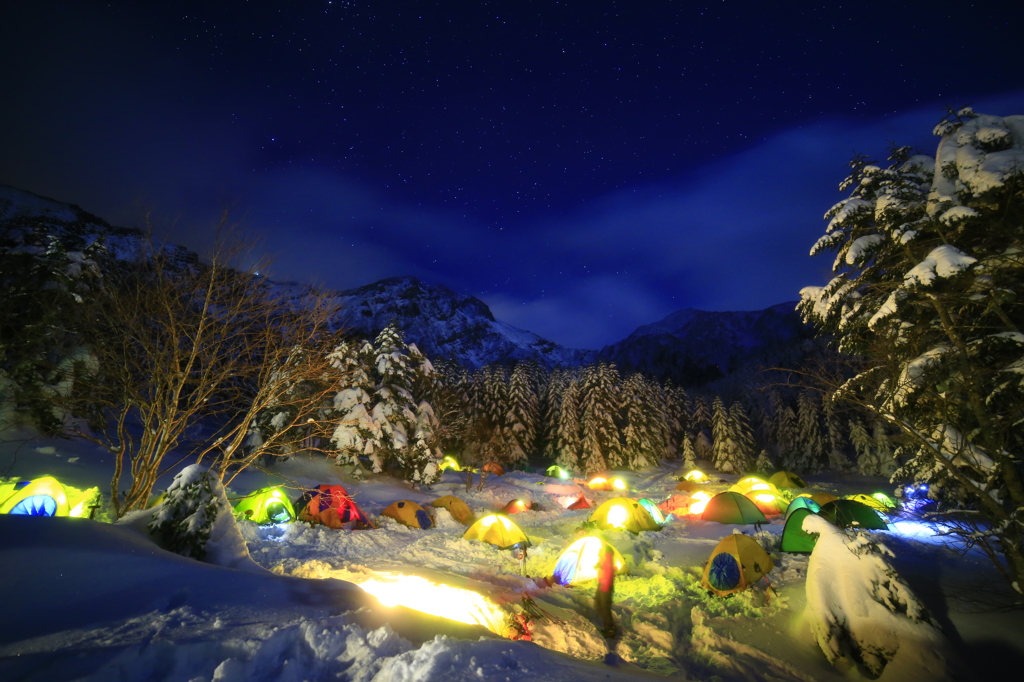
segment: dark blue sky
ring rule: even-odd
[[[276,258],[275,276],[349,288],[390,276],[413,275],[483,299],[500,318],[569,346],[599,348],[681,307],[721,310],[757,309],[796,297],[800,286],[823,283],[830,263],[807,258],[854,150],[882,157],[889,139],[935,151],[931,129],[946,107],[972,103],[987,114],[1024,114],[1024,3],[904,2],[812,3],[528,0],[442,2],[386,1],[99,3],[13,0],[0,10],[0,182],[77,204],[116,223],[136,225],[148,209],[157,217],[159,234],[202,252],[209,244],[212,223],[227,206]]]

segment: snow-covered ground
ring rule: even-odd
[[[823,607],[807,617],[808,591],[814,603],[854,599],[845,612],[871,625],[874,611],[859,612],[855,593],[829,575],[852,575],[838,548],[817,557],[815,590],[807,590],[809,557],[778,552],[782,518],[762,527],[724,525],[687,517],[674,519],[659,532],[604,534],[626,557],[631,574],[616,578],[613,611],[622,633],[615,641],[599,636],[593,582],[574,587],[546,586],[557,555],[576,537],[590,510],[565,511],[560,504],[581,492],[581,486],[522,471],[489,478],[483,491],[466,490],[459,474],[449,472],[429,490],[416,490],[385,476],[354,482],[342,469],[322,460],[300,457],[276,464],[269,473],[254,470],[237,477],[228,492],[231,497],[271,484],[285,485],[295,495],[308,485],[341,483],[371,517],[399,498],[425,503],[447,493],[462,497],[478,515],[523,497],[541,506],[513,517],[533,542],[522,568],[509,551],[462,538],[465,528],[439,508],[434,529],[411,529],[384,517],[376,530],[347,531],[297,524],[278,527],[239,523],[253,563],[243,559],[242,570],[202,563],[161,550],[136,528],[75,519],[0,516],[0,563],[3,615],[0,619],[0,680],[439,680],[624,680],[668,676],[696,680],[872,680],[866,669],[841,658],[832,666],[817,645]],[[885,585],[894,594],[908,586],[928,610],[932,630],[893,658],[878,680],[934,679],[935,666],[921,665],[931,650],[964,680],[1004,673],[1016,680],[1024,660],[1024,611],[1007,608],[1013,601],[989,562],[977,553],[958,554],[924,525],[906,519],[889,532],[872,533],[893,555],[887,559],[903,583]],[[413,577],[412,598],[431,599],[425,581],[482,594],[472,612],[493,626],[501,605],[521,605],[528,596],[543,617],[533,619],[534,642],[509,641],[484,628],[381,603],[352,583],[390,584],[400,575]],[[48,474],[76,487],[109,486],[110,457],[87,444],[31,438],[9,439],[0,446],[0,476],[28,479]],[[701,571],[717,541],[735,529],[755,536],[772,554],[775,565],[766,582],[727,598],[710,597],[700,586]],[[677,464],[628,475],[632,496],[662,501],[675,491]],[[842,494],[892,489],[881,479],[810,477],[814,489]],[[449,591],[425,609],[456,608],[456,593]],[[587,491],[595,505],[616,493]],[[737,477],[725,476],[709,488],[722,491]],[[875,563],[885,558],[885,550],[872,550]],[[894,619],[878,615],[879,626]]]

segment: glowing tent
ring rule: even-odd
[[[684,473],[683,480],[699,483],[704,483],[709,480],[708,476],[699,470],[694,469]]]
[[[612,549],[614,557],[613,561],[616,575],[627,573],[626,565],[621,553],[604,540],[593,536],[587,536],[577,540],[567,547],[559,556],[553,570],[553,579],[563,586],[574,585],[589,580],[595,579],[599,576],[597,570],[602,548],[606,546]]]
[[[663,525],[668,522],[657,505],[651,500],[647,498],[643,498],[637,501],[645,509],[654,521],[659,525]]]
[[[692,498],[688,495],[673,495],[657,506],[663,514],[676,513],[688,513],[689,508],[692,503]]]
[[[448,455],[444,457],[439,465],[440,470],[443,471],[449,469],[458,472],[463,470],[457,460],[452,455]]]
[[[468,528],[463,537],[467,539],[478,540],[491,544],[501,549],[506,549],[518,544],[526,543],[523,546],[529,546],[530,542],[525,534],[514,521],[502,514],[490,514],[481,518]]]
[[[381,514],[393,519],[404,525],[414,528],[427,529],[432,528],[433,522],[426,510],[418,504],[409,500],[399,500],[388,506]]]
[[[739,493],[726,491],[714,496],[706,505],[700,519],[719,523],[738,524],[765,523],[767,519],[754,503]]]
[[[824,505],[839,498],[832,494],[818,491],[819,492],[807,493],[802,493],[797,497],[808,497],[814,501],[820,506]]]
[[[588,509],[592,507],[591,503],[586,498],[582,492],[577,498],[564,507],[568,510]]]
[[[822,505],[819,515],[827,519],[835,525],[843,528],[856,526],[860,528],[872,530],[888,530],[888,526],[882,515],[871,508],[855,500],[838,499]]]
[[[758,581],[774,568],[772,560],[760,545],[750,537],[742,534],[732,534],[722,539],[715,548],[705,566],[702,579],[702,586],[718,596],[723,596],[741,591]]]
[[[595,490],[611,490],[623,492],[628,490],[628,486],[623,479],[616,477],[596,476],[589,480],[587,484],[590,489]]]
[[[277,487],[269,487],[257,490],[242,498],[234,506],[234,512],[236,516],[262,525],[292,523],[296,517],[295,509],[283,490]]]
[[[843,499],[853,500],[882,513],[889,511],[890,507],[888,507],[880,500],[872,496],[864,494],[856,494],[846,496]]]
[[[808,507],[801,507],[792,510],[789,514],[781,538],[780,550],[789,553],[811,553],[817,541],[817,535],[808,533],[803,530],[803,520],[813,512]]]
[[[887,509],[897,509],[897,504],[894,500],[884,493],[876,492],[871,495],[871,497],[882,503]]]
[[[786,511],[787,519],[791,515],[798,509],[805,508],[809,510],[813,513],[817,513],[821,508],[819,504],[809,497],[795,497],[789,504]]]
[[[676,486],[675,490],[679,491],[690,492],[694,492],[700,490],[702,486],[698,483],[684,479],[683,479]]]
[[[747,499],[751,500],[760,511],[766,515],[782,514],[787,505],[776,493],[766,490],[753,490],[744,495]]]
[[[509,514],[517,514],[526,511],[531,510],[533,506],[532,502],[528,500],[518,498],[509,501],[500,511],[500,513]]]
[[[768,482],[780,489],[787,488],[806,488],[807,486],[805,481],[793,472],[785,471],[778,471],[768,478]]]
[[[0,485],[0,513],[16,515],[90,517],[93,506],[98,505],[100,494],[98,488],[91,488],[84,491],[61,483],[53,477],[46,476],[29,481],[20,481]]]
[[[652,518],[650,514],[638,501],[623,497],[618,497],[607,501],[598,507],[590,516],[588,520],[604,528],[625,530],[635,533],[660,530],[661,526]]]
[[[482,466],[482,471],[493,474],[499,476],[503,476],[505,472],[504,468],[496,462],[488,462]]]
[[[563,479],[567,479],[571,478],[571,472],[558,465],[552,465],[546,469],[546,476],[549,477]]]
[[[375,527],[372,521],[358,506],[341,485],[320,485],[315,488],[307,490],[294,504],[297,519],[313,524],[321,524],[331,528],[355,530]]]
[[[475,520],[475,515],[465,502],[456,496],[448,495],[435,499],[431,504],[432,507],[445,508],[455,520],[464,525],[470,526]]]
[[[743,495],[753,491],[766,491],[777,495],[778,491],[775,486],[760,478],[753,476],[748,476],[740,480],[729,488],[730,491],[739,493]]]

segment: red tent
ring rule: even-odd
[[[297,519],[314,524],[322,524],[331,528],[342,528],[352,530],[376,527],[341,485],[320,485],[315,488],[307,490],[295,503]]]
[[[587,509],[592,507],[592,506],[585,497],[582,493],[581,493],[578,499],[566,507],[566,509],[570,510]]]

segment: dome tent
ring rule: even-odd
[[[725,596],[745,589],[759,580],[774,568],[772,560],[761,546],[750,537],[739,533],[735,533],[722,539],[712,552],[705,566],[701,585],[718,596]]]
[[[814,491],[816,492],[802,493],[797,497],[807,497],[813,500],[819,505],[824,505],[839,498],[832,494],[820,491]]]
[[[506,549],[518,544],[530,545],[529,539],[514,521],[502,514],[494,513],[484,516],[467,529],[463,537],[472,540],[479,540],[495,546],[501,549]]]
[[[638,501],[623,497],[617,497],[609,500],[600,505],[589,517],[587,521],[594,522],[601,527],[611,529],[620,529],[635,533],[660,530],[661,526],[652,518],[650,514]]]
[[[855,526],[863,529],[876,530],[888,530],[888,526],[882,515],[871,508],[855,500],[838,499],[822,505],[819,515],[825,518],[838,527],[843,528]]]
[[[471,525],[475,519],[475,515],[465,502],[456,496],[451,495],[447,495],[436,499],[431,503],[431,507],[445,508],[455,520],[464,525]]]
[[[53,477],[46,476],[27,481],[18,481],[0,485],[0,513],[16,515],[83,517],[89,517],[94,506],[98,506],[100,495],[98,487],[82,490],[63,484]]]
[[[780,550],[789,553],[810,553],[816,545],[817,535],[808,533],[803,530],[803,522],[806,517],[814,513],[809,507],[798,507],[789,512],[781,537]]]
[[[807,488],[806,482],[795,473],[787,471],[778,471],[768,478],[768,482],[780,489],[787,488]]]
[[[766,491],[778,495],[778,489],[772,484],[756,476],[748,476],[741,479],[730,487],[729,490],[735,492],[745,495],[750,492],[755,491]]]
[[[297,519],[313,524],[319,524],[338,529],[346,528],[352,530],[376,527],[369,518],[358,506],[342,486],[321,484],[304,492],[294,504]]]
[[[577,584],[598,577],[597,568],[602,548],[606,546],[611,547],[614,555],[613,560],[616,574],[628,573],[625,562],[620,552],[604,540],[594,536],[587,536],[577,540],[562,551],[557,560],[552,574],[555,581],[564,586]]]
[[[846,496],[843,498],[861,503],[879,512],[886,513],[892,508],[887,506],[883,501],[873,496],[864,494],[855,494]]]
[[[404,525],[414,528],[418,528],[426,530],[433,526],[433,522],[426,510],[418,504],[409,500],[400,500],[393,503],[383,510],[382,515],[393,519]]]
[[[292,523],[296,517],[295,509],[283,490],[277,486],[259,489],[240,499],[234,506],[234,512],[237,517],[262,525]]]
[[[748,499],[752,501],[759,510],[766,515],[782,514],[786,507],[786,502],[775,492],[768,490],[754,490],[743,495]]]
[[[655,503],[651,500],[647,498],[638,499],[639,504],[645,508],[655,522],[659,525],[665,525],[668,521],[668,520]]]
[[[512,515],[531,510],[534,508],[532,501],[520,498],[511,499],[499,512],[502,513]]]
[[[798,509],[805,508],[813,513],[817,513],[821,508],[819,504],[809,497],[795,497],[789,504],[786,510],[787,519],[791,515]]]
[[[571,472],[568,470],[558,465],[551,465],[546,470],[546,475],[547,477],[563,479],[563,480],[571,478]]]
[[[754,503],[739,493],[726,491],[714,496],[706,505],[701,516],[702,520],[733,524],[767,523],[767,519]]]

